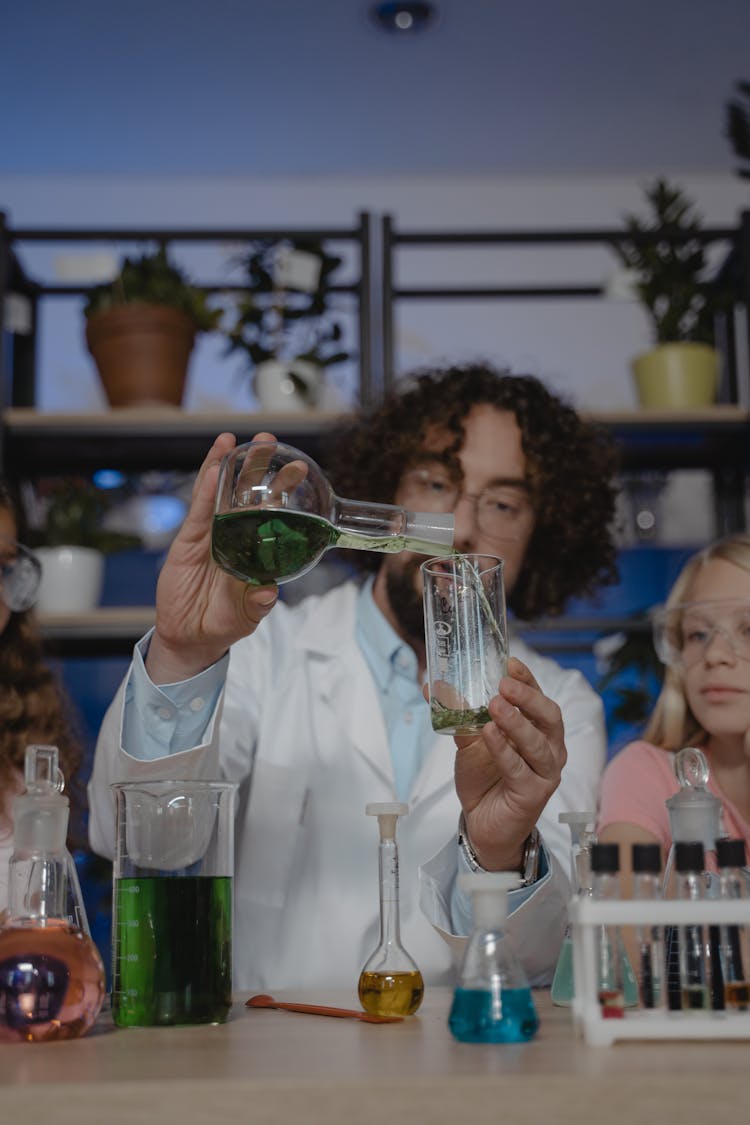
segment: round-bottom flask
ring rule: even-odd
[[[408,805],[400,803],[375,803],[366,805],[366,815],[377,816],[380,834],[379,855],[380,901],[380,939],[377,947],[364,965],[358,983],[359,999],[365,1011],[372,1014],[405,1016],[414,1014],[422,1002],[424,991],[423,977],[414,961],[402,946],[400,938],[398,854],[396,840],[396,823],[399,816],[408,813]]]
[[[460,874],[460,886],[471,894],[474,928],[465,951],[448,1021],[451,1033],[458,1041],[478,1043],[503,1043],[528,1041],[536,1034],[539,1022],[527,978],[504,929],[507,916],[507,891],[518,886],[518,873],[492,873]]]
[[[43,921],[13,917],[0,931],[0,1042],[18,1041],[42,1042],[80,1037],[91,1027],[100,1011],[104,996],[104,968],[99,952],[89,936],[65,920],[52,918]]]
[[[105,975],[101,957],[89,934],[72,923],[69,880],[72,864],[65,845],[69,811],[68,800],[61,792],[62,779],[57,766],[58,748],[49,746],[29,746],[26,751],[25,770],[26,790],[13,801],[14,848],[9,867],[9,918],[0,929],[0,1041],[40,1042],[81,1036],[92,1026],[101,1008],[105,992]],[[72,913],[87,929],[82,898]]]

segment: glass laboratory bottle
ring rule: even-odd
[[[421,973],[413,960],[401,945],[399,911],[399,869],[396,836],[397,817],[408,813],[408,804],[395,803],[371,803],[366,806],[366,815],[378,817],[379,834],[380,936],[377,948],[368,959],[359,977],[358,992],[361,1005],[368,1013],[382,1015],[413,1015],[423,1000],[424,985]]]
[[[69,855],[65,845],[70,805],[60,790],[56,747],[31,746],[26,751],[25,770],[26,791],[13,800],[14,847],[9,866],[8,919],[0,931],[0,1041],[38,1042],[79,1037],[89,1029],[99,1013],[105,993],[105,976],[102,960],[89,935],[69,920]]]
[[[720,962],[724,993],[725,1007],[730,1010],[747,1010],[750,1005],[750,934],[747,926],[728,924],[719,926],[718,954]],[[719,873],[719,898],[728,901],[744,900],[748,899],[748,884],[746,870],[746,852],[744,839],[723,838],[716,841],[716,850]]]
[[[602,925],[597,936],[598,996],[604,1018],[621,1018],[624,1014],[624,1007],[638,1004],[638,983],[626,953],[619,927]],[[591,846],[590,856],[593,884],[592,896],[599,901],[620,899],[619,867],[619,845],[615,843],[596,843]]]
[[[664,1005],[665,946],[661,927],[657,925],[643,925],[636,928],[636,942],[638,950],[638,979],[640,1003],[642,1008],[648,1010],[662,1009]],[[661,897],[662,876],[661,849],[659,843],[633,843],[631,851],[633,882],[632,898],[639,900],[660,901]]]
[[[473,874],[464,873],[459,876],[459,886],[472,896],[473,929],[465,950],[448,1020],[450,1032],[458,1041],[476,1043],[507,1043],[528,1041],[536,1034],[539,1022],[528,981],[504,927],[507,916],[507,892],[519,885],[518,873],[477,872]]]
[[[675,846],[678,842],[702,841],[705,854],[714,850],[716,840],[723,835],[721,801],[707,789],[710,772],[704,752],[695,747],[686,747],[674,755],[674,769],[681,788],[665,802],[669,816],[672,842],[665,867],[662,892],[665,898],[675,897],[672,879],[674,868]]]
[[[590,896],[592,892],[592,885],[590,861],[590,849],[596,838],[592,827],[597,815],[593,812],[560,812],[557,822],[569,825],[571,837],[571,870],[570,879],[573,895]],[[571,929],[569,922],[566,928],[551,987],[551,999],[556,1006],[571,1006],[574,994],[573,963]]]
[[[211,551],[216,564],[236,577],[255,585],[286,582],[307,573],[329,548],[351,548],[389,553],[408,550],[433,556],[452,553],[454,519],[452,513],[415,513],[394,505],[338,498],[316,462],[299,450],[276,441],[260,441],[241,444],[224,457],[220,467],[215,504]]]
[[[703,1011],[711,1007],[709,980],[708,948],[706,944],[703,925],[698,923],[676,926],[677,962],[679,974],[680,1008],[684,1011]],[[675,896],[678,900],[699,901],[705,897],[705,855],[702,841],[679,841],[674,846],[675,880]]]
[[[702,874],[702,895],[706,894],[711,884],[711,877],[705,869],[707,853],[713,853],[717,839],[723,835],[721,801],[707,789],[710,773],[707,758],[699,747],[685,747],[674,755],[674,770],[679,783],[679,790],[665,802],[669,814],[671,843],[665,867],[662,892],[664,898],[677,898],[675,882],[675,856],[678,843],[701,842],[704,850],[704,868]],[[665,934],[667,977],[667,997],[670,1010],[681,1011],[683,1007],[683,998],[680,980],[679,955],[679,933],[675,927],[668,927]],[[714,997],[715,1007],[723,1006],[723,991],[717,981]]]

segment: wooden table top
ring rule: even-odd
[[[567,1125],[676,1122],[680,1125],[710,1125],[746,1117],[750,1042],[627,1042],[608,1047],[588,1047],[575,1035],[569,1010],[553,1007],[547,993],[534,993],[541,1024],[537,1038],[528,1044],[500,1045],[461,1044],[452,1039],[446,1023],[453,992],[428,988],[419,1014],[401,1023],[372,1025],[355,1021],[234,1006],[228,1023],[218,1026],[116,1029],[105,1012],[89,1035],[66,1043],[0,1045],[0,1117],[13,1125],[48,1115],[55,1125],[152,1121],[160,1124],[235,1121],[272,1125],[293,1121],[365,1123],[420,1122],[507,1125]],[[359,1007],[350,994],[279,994],[278,998]]]

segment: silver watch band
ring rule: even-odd
[[[519,887],[525,887],[537,882],[541,849],[541,837],[536,825],[531,831],[526,839],[520,872]],[[466,826],[465,816],[462,811],[459,819],[458,834],[458,844],[471,871],[476,872],[484,872],[485,870],[480,863],[471,845]]]

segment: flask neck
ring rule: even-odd
[[[380,944],[400,945],[399,877],[398,851],[395,839],[381,839],[379,846],[380,910]]]
[[[413,513],[399,506],[334,497],[333,523],[338,534],[335,546],[391,553],[406,549],[430,555],[451,552],[453,539],[453,515],[444,513]]]
[[[35,856],[12,856],[9,866],[8,913],[12,919],[25,919],[36,925],[43,925],[52,920],[68,920],[67,909],[68,879],[67,866],[64,856],[39,854]]]
[[[69,814],[69,801],[58,791],[51,788],[33,787],[13,800],[14,848],[9,865],[9,912],[12,917],[26,918],[42,924],[48,919],[63,919],[67,917],[66,910],[68,883],[68,853],[65,845]]]

